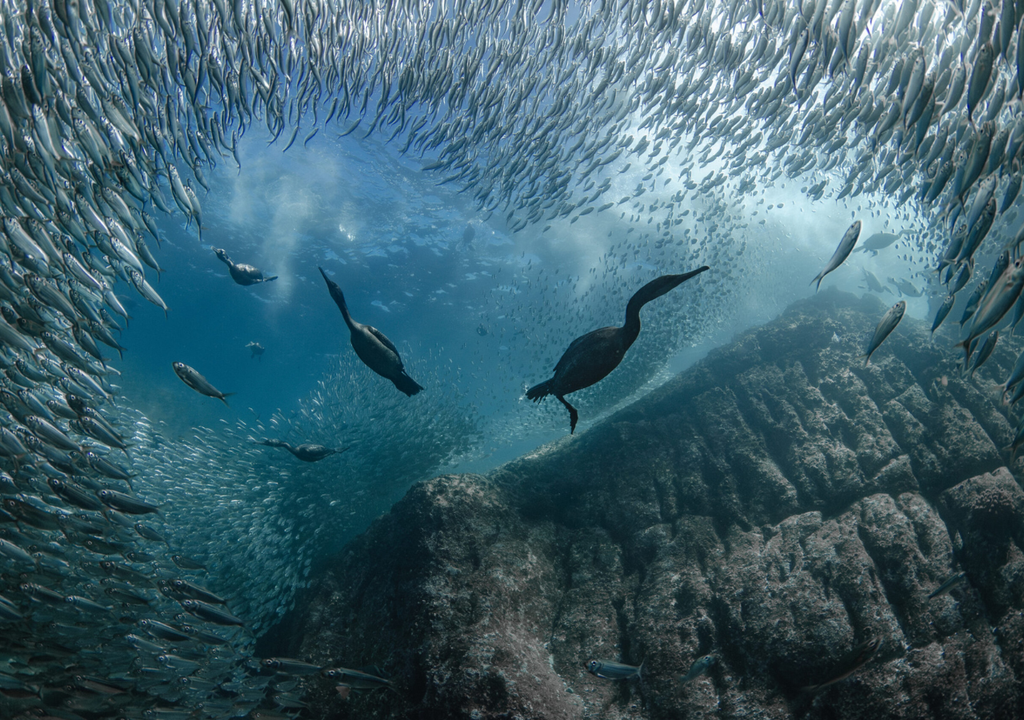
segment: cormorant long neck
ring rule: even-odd
[[[630,299],[626,311],[625,323],[621,329],[621,336],[625,344],[627,350],[637,338],[641,329],[640,310],[651,298],[644,299],[640,298],[640,291]]]
[[[649,302],[665,294],[685,281],[710,268],[703,266],[689,273],[666,275],[656,278],[639,289],[630,299],[627,306],[625,324],[622,329],[622,333],[626,349],[638,338],[641,327],[639,312],[642,307]]]
[[[344,320],[351,330],[355,329],[354,322],[350,315],[342,292],[339,286],[328,278],[322,268],[318,267],[328,287],[331,296],[340,310]]]

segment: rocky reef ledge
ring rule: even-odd
[[[483,475],[442,476],[419,484],[343,553],[316,583],[294,618],[282,653],[327,666],[380,666],[396,689],[354,693],[344,700],[325,677],[307,682],[313,717],[489,719],[624,718],[1024,718],[1024,497],[1003,450],[1014,432],[992,386],[1006,377],[1017,355],[1003,346],[972,380],[960,379],[951,335],[930,342],[925,324],[907,318],[865,368],[863,342],[885,309],[878,300],[825,292],[791,307],[777,321],[743,334],[658,390],[589,431]],[[643,664],[643,680],[605,681],[585,672],[590,658]],[[802,687],[827,682],[851,666],[845,656],[869,635],[882,640],[875,657],[849,677],[812,693]],[[707,673],[688,683],[681,680],[695,658],[711,653],[718,659]],[[967,581],[930,600],[928,595],[961,570]]]

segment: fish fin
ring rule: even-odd
[[[263,281],[264,283],[272,281],[278,279],[279,276],[272,276],[268,278],[264,278]]]
[[[229,397],[234,395],[237,394],[233,392],[231,393],[222,393],[220,397],[218,398],[221,399],[224,403],[224,404],[229,406],[230,407],[227,401],[227,397]]]

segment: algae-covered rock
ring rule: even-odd
[[[296,630],[281,652],[329,666],[379,666],[391,676],[394,689],[340,695],[325,678],[309,682],[312,716],[320,718],[875,718],[1007,718],[1024,716],[1024,496],[1002,451],[1013,431],[991,388],[1016,358],[1002,346],[974,380],[961,379],[954,352],[929,342],[924,324],[907,318],[865,367],[861,344],[885,309],[877,302],[824,293],[792,307],[778,320],[749,332],[593,429],[481,476],[445,476],[420,484],[335,560],[290,621]],[[607,681],[585,671],[591,658],[644,666],[639,680]],[[705,674],[683,683],[693,660],[709,653],[717,659]],[[959,571],[967,579],[933,598],[928,595]],[[851,659],[871,639],[878,639],[878,651]]]

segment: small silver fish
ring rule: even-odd
[[[587,663],[587,671],[600,678],[606,679],[617,680],[640,678],[642,671],[643,663],[639,666],[633,666],[612,661],[604,660],[592,660]]]
[[[939,309],[937,311],[931,330],[932,335],[936,331],[948,315],[952,308],[955,302],[955,297],[952,293],[947,295]]]
[[[937,588],[928,595],[929,600],[941,595],[949,592],[958,584],[967,580],[966,572],[960,572],[947,579]]]
[[[221,625],[229,625],[244,626],[245,622],[241,619],[227,612],[207,603],[198,600],[188,599],[180,602],[183,608],[197,617]]]
[[[714,656],[709,654],[694,661],[686,675],[681,678],[681,681],[685,683],[693,680],[705,673],[713,666],[716,661]]]
[[[817,282],[816,292],[820,288],[820,284],[823,278],[828,274],[839,267],[848,257],[853,250],[859,236],[861,228],[861,221],[858,220],[853,223],[845,233],[828,264],[811,282]]]
[[[279,657],[267,658],[260,661],[261,666],[267,669],[290,675],[310,675],[319,673],[324,668],[313,664],[295,659]]]
[[[837,674],[824,682],[804,687],[800,690],[813,693],[825,687],[841,681],[851,676],[870,661],[877,652],[880,646],[880,640],[876,637],[872,637],[856,646],[836,663]]]
[[[156,506],[149,504],[131,496],[121,492],[109,489],[104,489],[97,492],[97,495],[103,503],[112,509],[128,514],[139,514],[160,513],[160,509]]]
[[[180,379],[187,385],[201,394],[220,399],[227,405],[227,398],[235,393],[223,393],[218,390],[201,374],[193,368],[181,362],[173,362],[173,369]]]
[[[321,673],[324,677],[353,689],[374,689],[382,687],[394,688],[390,680],[363,671],[340,667],[323,669]]]
[[[865,367],[869,364],[870,358],[875,351],[896,327],[902,319],[906,308],[906,301],[900,300],[886,312],[878,324],[865,354]]]

